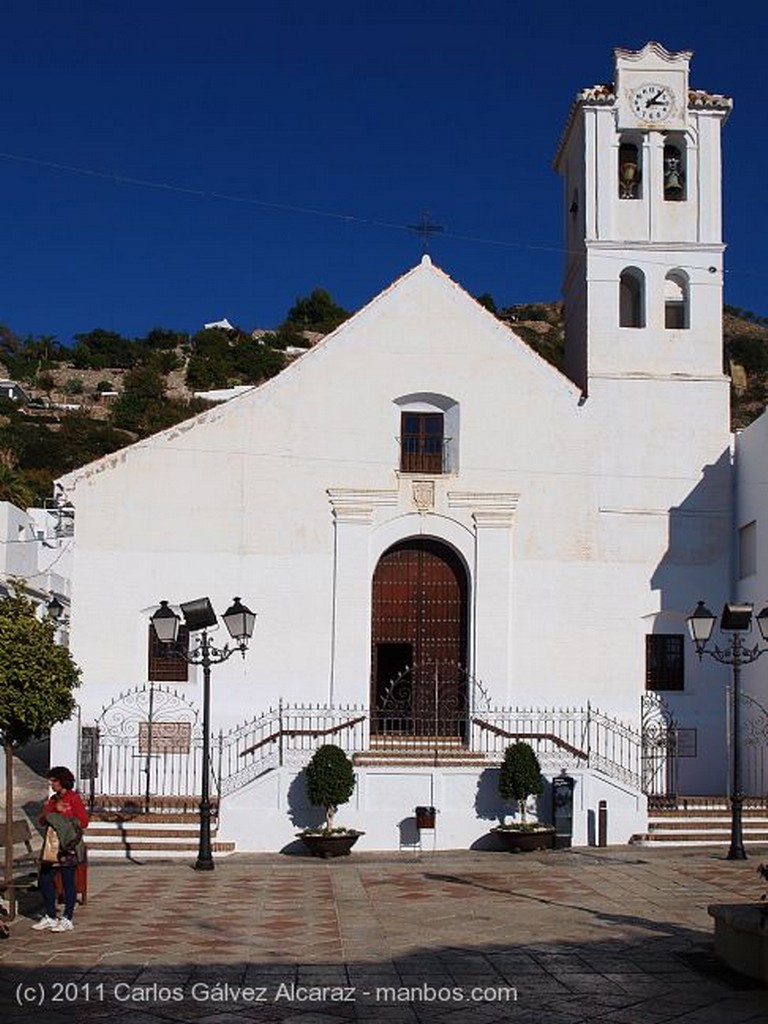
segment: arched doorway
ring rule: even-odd
[[[426,736],[465,736],[467,725],[467,686],[465,669],[467,648],[467,574],[463,562],[449,546],[432,539],[418,538],[401,542],[388,549],[381,557],[374,573],[372,592],[372,635],[371,728],[374,733],[398,732]]]

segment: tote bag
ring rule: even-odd
[[[58,864],[59,844],[59,838],[54,828],[48,826],[45,831],[43,845],[41,853],[41,863],[45,865],[54,864]]]

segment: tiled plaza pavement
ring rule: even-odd
[[[23,907],[9,940],[0,943],[0,1021],[4,1024],[111,1021],[138,1024],[197,1021],[213,1024],[438,1021],[443,1024],[504,1022],[638,1024],[731,1024],[768,1021],[768,989],[719,967],[712,955],[712,922],[706,911],[708,903],[756,901],[763,889],[755,869],[768,852],[754,853],[747,862],[727,862],[723,850],[673,851],[615,848],[520,855],[486,852],[363,854],[332,862],[276,855],[238,855],[218,862],[213,873],[196,873],[189,863],[92,863],[88,906],[77,909],[74,933],[32,932],[33,904]]]

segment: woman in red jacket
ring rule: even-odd
[[[56,932],[65,932],[73,929],[72,919],[76,902],[75,874],[77,865],[77,856],[74,852],[61,855],[57,865],[42,865],[40,875],[40,888],[46,912],[42,919],[32,926],[36,930],[50,930]],[[48,815],[55,812],[64,816],[75,818],[84,830],[88,825],[89,819],[81,798],[74,788],[75,780],[71,771],[62,765],[49,769],[48,780],[53,792],[45,804],[39,819],[42,824],[46,823]],[[64,913],[61,919],[56,919],[56,899],[54,875],[55,870],[60,872],[64,893]]]

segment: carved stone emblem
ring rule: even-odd
[[[420,513],[425,513],[430,511],[434,508],[435,498],[435,490],[434,481],[423,480],[421,481],[413,481],[412,486],[412,491],[414,504]]]

